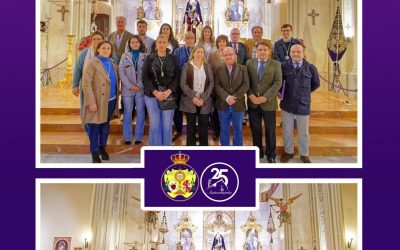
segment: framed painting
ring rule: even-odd
[[[71,246],[71,237],[54,237],[53,246],[53,250],[70,250]]]
[[[208,25],[212,27],[213,21],[214,1],[210,0],[172,0],[173,18],[173,29],[177,39],[180,41],[184,40],[184,37],[187,31],[193,31],[198,38],[204,26]]]
[[[249,12],[247,6],[247,0],[227,0],[226,4],[227,8],[225,12],[225,17],[227,26],[232,26],[237,27],[242,25],[246,25],[249,19]]]
[[[159,22],[161,20],[160,1],[161,0],[138,0],[137,18],[138,20],[142,20],[151,21],[149,22],[155,21]]]

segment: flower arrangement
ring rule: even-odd
[[[79,51],[81,51],[85,49],[86,48],[90,47],[91,43],[91,36],[89,35],[84,37],[80,40],[79,45]]]

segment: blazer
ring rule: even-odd
[[[196,113],[197,106],[193,104],[192,99],[196,97],[196,93],[193,89],[193,85],[194,69],[192,65],[188,61],[183,67],[181,74],[180,82],[180,86],[182,90],[182,94],[180,104],[180,110],[187,113]],[[210,64],[205,64],[203,65],[206,75],[206,80],[205,84],[204,91],[199,97],[204,100],[204,105],[201,107],[200,112],[202,114],[210,114],[213,110],[213,101],[210,97],[214,87],[214,81],[212,69]]]
[[[108,106],[110,91],[111,82],[108,75],[103,66],[101,61],[96,57],[84,65],[82,82],[82,86],[84,97],[84,107],[82,117],[82,123],[85,124],[90,123],[99,124],[107,122],[108,110]],[[118,83],[118,66],[115,61],[111,58],[115,72],[116,78],[117,76],[116,82]],[[96,112],[90,112],[88,106],[96,103],[98,111]],[[114,112],[114,116],[118,116],[118,106],[117,104]],[[116,83],[117,92],[115,93],[119,93],[118,86]]]
[[[149,97],[155,97],[152,93],[153,91],[158,89],[158,83],[176,93],[178,87],[180,76],[180,72],[178,64],[175,56],[169,53],[169,49],[167,49],[167,54],[161,70],[161,64],[156,52],[151,53],[150,55],[146,56],[142,70],[142,80],[143,82],[145,95]],[[164,76],[160,75],[163,71]],[[156,77],[154,74],[155,71]]]
[[[244,112],[246,109],[245,99],[245,95],[249,88],[249,80],[247,71],[246,66],[241,65],[237,63],[233,65],[232,75],[234,76],[230,77],[227,72],[229,72],[225,64],[221,66],[217,69],[215,76],[215,90],[217,95],[216,104],[216,109],[220,111],[225,111],[229,106],[226,100],[229,95],[236,97],[236,101],[233,106],[234,112]]]
[[[133,96],[137,93],[143,94],[142,70],[146,54],[141,52],[139,53],[138,64],[138,68],[137,73],[132,60],[132,52],[125,52],[122,57],[119,66],[119,71],[121,82],[121,96]],[[141,91],[136,92],[129,89],[134,85],[141,87]]]
[[[312,64],[303,59],[303,64],[301,68],[296,71],[292,64],[292,61],[287,61],[282,64],[282,68],[283,78],[286,81],[284,95],[283,99],[280,103],[280,108],[285,111],[297,115],[310,115],[311,93],[317,89],[320,85],[320,81],[318,72],[316,67]]]
[[[281,65],[279,62],[272,59],[268,59],[265,65],[262,77],[260,81],[258,79],[258,58],[248,60],[247,69],[249,77],[250,83],[250,87],[248,92],[248,96],[252,95],[259,96],[263,96],[267,98],[267,101],[259,105],[257,105],[251,102],[251,99],[248,99],[248,106],[252,108],[256,108],[260,106],[262,110],[269,111],[274,111],[278,108],[277,99],[277,94],[280,89],[282,85],[282,74]]]
[[[125,31],[122,38],[121,44],[119,48],[117,48],[116,41],[116,37],[117,33],[116,31],[109,34],[108,39],[112,44],[113,46],[113,50],[116,54],[118,58],[118,60],[120,60],[126,49],[126,45],[128,41],[128,40],[134,35],[126,30]],[[118,62],[119,64],[119,61]]]
[[[252,58],[249,55],[248,49],[247,47],[244,43],[240,42],[238,42],[238,47],[237,62],[242,65],[246,65],[247,61]],[[233,48],[233,45],[230,41],[228,46]]]
[[[256,45],[253,39],[252,38],[245,40],[245,45],[247,46],[249,55],[249,58],[252,58],[253,50],[253,49],[255,46]],[[272,58],[272,53],[273,49],[271,40],[266,39],[262,39],[262,41],[267,43],[270,47],[271,53],[269,57],[270,58]]]
[[[301,41],[295,38],[291,38],[291,43],[288,49],[287,47],[286,49],[283,39],[281,39],[277,41],[274,43],[273,54],[274,59],[282,63],[288,60],[284,57],[286,57],[286,55],[289,55],[289,59],[290,61],[290,47],[296,44],[301,44]]]

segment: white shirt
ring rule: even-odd
[[[196,97],[199,97],[204,91],[205,84],[206,80],[206,74],[204,69],[204,65],[203,65],[199,68],[194,64],[193,60],[189,63],[193,66],[194,70],[193,85],[193,89],[196,93]]]

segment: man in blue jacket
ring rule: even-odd
[[[290,52],[291,60],[283,63],[282,68],[283,79],[286,85],[282,87],[282,92],[283,98],[280,104],[283,127],[282,131],[284,142],[284,151],[281,157],[281,163],[287,163],[294,155],[294,140],[293,136],[294,122],[295,118],[297,121],[299,153],[301,161],[305,163],[311,163],[309,156],[309,147],[310,143],[309,128],[310,105],[311,101],[311,93],[317,89],[320,85],[319,75],[316,67],[304,59],[304,48],[300,45],[292,45]]]
[[[298,44],[302,44],[302,43],[299,39],[293,38],[291,34],[292,30],[292,26],[289,24],[286,24],[282,25],[281,30],[282,38],[274,43],[274,48],[273,55],[274,59],[282,63],[291,59],[290,56],[290,50],[293,45]]]

